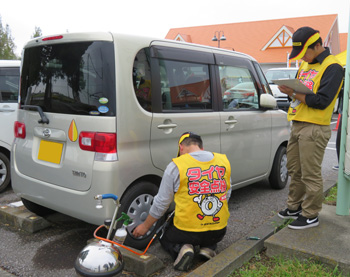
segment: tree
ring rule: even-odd
[[[32,38],[41,37],[42,35],[42,31],[40,27],[35,26],[35,31],[33,35],[32,34]]]
[[[17,57],[15,53],[14,52],[16,48],[16,47],[11,34],[11,31],[8,24],[7,23],[5,28],[3,27],[2,22],[1,15],[0,17],[0,59],[10,60],[13,59],[17,59]]]

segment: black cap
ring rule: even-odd
[[[294,33],[292,38],[293,44],[293,49],[290,55],[289,59],[292,60],[297,60],[303,58],[308,47],[315,42],[320,38],[319,31],[312,29],[314,28],[308,27],[301,27]]]

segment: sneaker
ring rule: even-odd
[[[199,254],[202,258],[206,260],[210,260],[212,258],[216,256],[216,255],[215,251],[209,248],[202,247],[204,248],[200,248],[199,253]]]
[[[307,218],[301,215],[298,218],[287,226],[290,228],[293,229],[304,229],[318,226],[319,224],[319,222],[318,217],[311,218]]]
[[[284,219],[288,219],[292,218],[293,219],[297,219],[300,214],[301,214],[302,210],[301,206],[298,206],[300,207],[296,210],[290,210],[287,208],[284,210],[279,212],[278,215],[279,217]]]
[[[336,165],[331,168],[334,170],[339,170],[339,165]]]
[[[181,248],[177,257],[174,263],[174,266],[175,270],[184,271],[188,271],[191,265],[192,265],[192,261],[194,256],[194,250],[192,245],[188,244],[184,244]]]

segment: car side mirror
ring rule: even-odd
[[[277,107],[277,102],[275,98],[271,95],[265,93],[260,95],[260,107],[268,109],[273,109]]]

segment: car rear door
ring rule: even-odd
[[[153,115],[151,127],[151,140],[150,145],[152,161],[155,167],[164,170],[171,159],[177,157],[178,145],[178,140],[182,133],[189,131],[193,132],[201,136],[203,140],[205,150],[216,152],[220,152],[220,135],[219,112],[216,111],[217,102],[213,92],[211,78],[214,61],[212,52],[205,52],[162,46],[155,46],[151,47],[152,63],[153,92],[152,94],[153,110]]]
[[[98,160],[98,153],[93,149],[98,138],[107,134],[114,137],[114,146],[116,142],[116,110],[114,48],[113,43],[108,41],[67,41],[63,39],[52,44],[46,44],[25,49],[21,78],[21,107],[19,111],[17,131],[21,133],[25,130],[24,135],[18,134],[13,148],[14,162],[15,167],[23,177],[45,183],[50,186],[58,186],[79,191],[85,191],[90,188],[93,178],[93,172]]]

